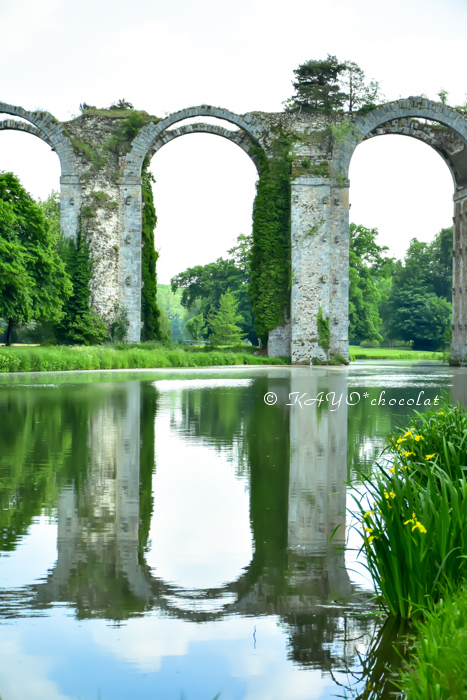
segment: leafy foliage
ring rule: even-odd
[[[329,318],[325,319],[323,315],[323,310],[321,305],[317,315],[317,324],[318,330],[319,344],[324,351],[329,351],[331,346],[331,339],[330,322]]]
[[[187,321],[186,326],[188,330],[192,336],[194,340],[200,340],[204,338],[206,334],[207,329],[204,317],[201,313],[198,315],[193,317]]]
[[[255,329],[259,338],[266,344],[269,331],[283,323],[289,315],[291,276],[290,228],[291,194],[291,170],[290,141],[286,134],[280,132],[272,144],[273,157],[268,159],[260,148],[255,149],[260,171],[253,208],[253,243],[251,257],[251,273],[249,289],[249,295],[255,319]]]
[[[39,198],[37,201],[38,206],[42,209],[44,216],[48,223],[51,234],[58,240],[61,232],[60,225],[60,192],[53,189],[46,199],[42,200]]]
[[[0,250],[1,254],[0,267],[0,286],[1,290],[0,305],[0,316],[9,320],[9,333],[14,324],[33,318],[38,321],[58,321],[63,317],[62,307],[63,301],[71,294],[71,286],[69,278],[57,251],[57,237],[50,229],[42,210],[21,185],[18,179],[11,173],[0,173]]]
[[[181,305],[182,293],[182,289],[177,289],[174,293],[169,285],[157,284],[157,292],[158,304],[160,311],[161,331],[174,341],[181,341],[190,339],[190,334],[186,327],[187,318],[191,316],[195,316],[199,314],[199,301],[194,303],[189,311]]]
[[[337,57],[328,54],[326,60],[309,60],[299,66],[294,72],[296,80],[293,84],[295,91],[294,96],[285,103],[288,109],[329,113],[344,109],[351,114],[360,110],[364,111],[374,107],[381,101],[382,97],[379,92],[379,83],[375,81],[366,84],[364,71],[353,61],[340,62]]]
[[[371,106],[375,106],[384,99],[380,92],[379,82],[373,80],[368,84],[365,83],[365,75],[362,69],[353,61],[345,61],[343,70],[340,76],[340,85],[343,91],[346,95],[346,109],[350,114],[363,108]]]
[[[231,291],[227,290],[220,298],[219,303],[219,308],[208,317],[208,323],[211,329],[212,333],[210,337],[211,342],[216,345],[234,345],[242,342],[243,336],[241,329],[239,325],[243,319],[238,312],[238,302]]]
[[[363,340],[381,340],[379,329],[381,322],[378,310],[378,305],[383,296],[381,288],[377,283],[382,279],[388,278],[393,266],[393,260],[383,256],[388,247],[379,246],[376,241],[378,233],[377,228],[370,229],[352,223],[349,228],[350,245],[349,250],[349,338]]]
[[[159,254],[155,249],[154,232],[157,222],[151,183],[155,180],[149,170],[149,160],[146,160],[143,166],[142,177],[142,200],[144,204],[142,218],[142,278],[143,286],[141,294],[141,308],[143,324],[142,333],[142,339],[146,341],[153,340],[160,338],[159,310],[156,303],[157,291],[156,264]]]
[[[126,307],[120,306],[117,302],[109,326],[109,334],[111,342],[121,342],[126,338],[130,323],[128,316],[128,311]]]
[[[230,258],[226,259],[220,258],[215,262],[190,268],[173,278],[171,282],[173,291],[182,290],[181,303],[187,310],[196,310],[195,317],[201,313],[205,320],[213,311],[218,310],[221,296],[229,289],[234,293],[239,305],[239,312],[242,317],[240,324],[242,331],[253,344],[257,344],[257,338],[254,328],[253,313],[251,304],[248,294],[248,287],[250,280],[250,273],[252,237],[240,234],[237,239],[237,245],[228,250]],[[189,319],[186,326],[192,332],[189,324],[194,327],[194,321]]]
[[[336,57],[328,54],[326,60],[310,60],[300,65],[294,72],[296,79],[293,85],[296,91],[293,99],[293,107],[299,107],[307,111],[319,111],[330,112],[342,108],[347,95],[340,89],[339,77],[345,68],[345,64],[338,61]]]
[[[381,305],[381,311],[389,339],[395,338],[413,342],[415,349],[438,349],[444,345],[446,329],[450,326],[451,310],[450,300],[452,283],[452,227],[440,231],[431,244],[420,242],[416,239],[412,239],[404,261],[396,263],[392,279],[392,286],[388,300]]]
[[[68,344],[82,344],[89,345],[103,342],[107,335],[107,326],[97,315],[94,309],[90,308],[90,281],[92,277],[93,264],[91,259],[89,246],[80,233],[78,233],[77,241],[61,239],[59,250],[68,275],[71,280],[73,287],[72,293],[64,305],[64,318],[56,325],[55,334],[58,342]]]

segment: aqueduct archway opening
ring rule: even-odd
[[[257,173],[254,161],[238,145],[244,140],[239,132],[221,127],[202,123],[186,125],[163,132],[168,139],[158,145],[151,160],[150,169],[155,179],[153,186],[154,202],[158,220],[154,234],[156,247],[160,252],[157,267],[158,283],[169,284],[172,278],[188,268],[215,262],[220,257],[225,259],[240,233],[250,234],[252,226],[252,211]]]

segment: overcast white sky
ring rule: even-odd
[[[467,0],[394,0],[390,3],[373,0],[267,0],[180,0],[176,2],[137,0],[0,0],[0,100],[32,109],[44,108],[63,121],[78,113],[80,101],[105,107],[122,96],[139,108],[160,116],[191,105],[206,103],[225,107],[239,113],[256,110],[281,111],[281,103],[292,94],[293,69],[308,58],[323,58],[329,53],[358,62],[369,78],[378,79],[388,100],[423,93],[434,98],[441,87],[448,90],[451,104],[463,103],[467,89],[465,75]],[[180,138],[164,147],[154,158],[156,208],[159,220],[156,236],[160,251],[159,282],[168,283],[171,276],[189,266],[206,263],[226,253],[239,232],[250,232],[255,171],[248,157],[231,143],[214,136],[198,134]],[[452,224],[452,179],[444,162],[427,146],[405,137],[385,136],[359,145],[351,165],[351,220],[380,230],[380,241],[400,258],[412,237],[430,241],[440,228]],[[1,132],[0,137],[0,169],[15,171],[34,196],[45,196],[53,188],[58,188],[59,169],[57,156],[43,143],[23,133]]]

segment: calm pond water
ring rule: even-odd
[[[345,551],[346,504],[351,505],[344,482],[356,479],[356,468],[369,469],[389,430],[405,422],[418,398],[418,411],[443,392],[455,402],[467,403],[467,372],[440,365],[374,364],[367,362],[344,368],[291,368],[7,375],[0,376],[0,691],[1,700],[181,700],[248,700],[307,700],[345,695],[341,684],[353,684],[355,696],[362,688],[362,663],[378,676],[380,619],[367,615],[371,587],[351,548]],[[332,545],[328,541],[338,525]]]

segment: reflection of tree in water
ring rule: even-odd
[[[345,693],[344,697],[355,700],[394,700],[394,698],[399,697],[397,687],[393,684],[400,678],[399,671],[402,667],[410,665],[410,644],[409,640],[414,631],[410,624],[406,621],[395,618],[389,618],[382,624],[374,620],[372,624],[372,633],[366,644],[366,651],[364,655],[357,653],[360,663],[358,668],[351,669],[351,663],[345,663],[342,669],[347,675],[346,682],[337,681],[342,687]]]
[[[213,446],[219,450],[227,451],[235,462],[236,471],[238,475],[244,474],[248,466],[248,457],[245,444],[255,391],[252,386],[216,387],[205,389],[182,390],[181,395],[181,403],[182,409],[180,422],[172,417],[172,428],[183,435],[200,438],[206,443]]]
[[[102,403],[102,394],[96,389],[90,391],[84,386],[55,388],[37,386],[24,389],[20,387],[2,390],[0,394],[0,409],[2,416],[0,427],[0,443],[2,447],[0,458],[0,550],[14,550],[21,537],[26,534],[32,520],[43,512],[51,513],[56,504],[61,483],[73,478],[78,485],[85,479],[87,467],[87,443],[89,414]]]
[[[375,620],[367,619],[358,619],[335,608],[334,611],[318,612],[314,615],[306,614],[285,617],[284,623],[289,635],[289,657],[299,665],[314,668],[319,668],[325,671],[337,670],[344,671],[354,666],[358,655],[358,647],[366,647],[371,640],[376,627],[380,626]]]
[[[249,469],[250,519],[254,542],[254,559],[237,580],[217,590],[196,593],[193,610],[187,609],[188,593],[156,578],[144,561],[153,506],[152,485],[154,458],[156,391],[150,384],[135,382],[107,387],[85,387],[60,393],[60,401],[41,403],[50,409],[46,435],[51,435],[48,477],[43,479],[48,488],[32,505],[28,521],[42,510],[42,503],[58,504],[58,561],[44,582],[35,587],[36,603],[40,608],[61,600],[74,606],[78,617],[102,617],[118,621],[154,608],[181,619],[197,621],[222,618],[232,614],[254,615],[275,614],[289,636],[290,657],[299,665],[338,669],[355,662],[357,638],[365,645],[370,624],[331,602],[347,598],[353,592],[344,565],[344,553],[329,546],[329,537],[338,524],[337,545],[343,542],[345,492],[342,483],[346,476],[347,414],[309,407],[304,413],[286,406],[293,387],[288,373],[282,378],[275,376],[259,378],[251,386],[202,389],[181,392],[175,429],[179,435],[199,438],[218,449],[237,447]],[[196,601],[221,599],[220,607],[212,612],[197,613]],[[319,389],[313,375],[300,375],[301,389],[311,394]],[[326,387],[340,393],[338,374],[326,378]],[[266,406],[263,397],[270,390],[279,397],[275,406]],[[42,467],[32,462],[29,451],[26,456],[32,476]]]

